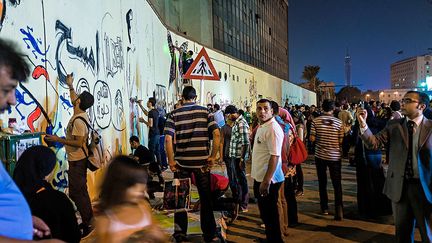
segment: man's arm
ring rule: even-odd
[[[249,140],[249,131],[248,126],[247,126],[244,124],[240,126],[239,132],[241,132],[242,141],[241,154],[241,159],[245,160],[248,150],[250,141]]]
[[[213,135],[213,140],[212,149],[211,158],[212,158],[214,162],[216,157],[219,151],[220,143],[220,132],[218,128],[216,129],[214,129],[212,133]]]
[[[271,155],[269,160],[267,170],[263,180],[260,185],[259,190],[261,195],[263,196],[267,196],[269,193],[269,189],[274,172],[275,172],[278,161],[279,156],[273,155]]]
[[[139,106],[145,115],[148,116],[148,112],[144,107],[142,104],[142,100],[140,100],[137,102]]]
[[[73,75],[71,74],[67,74],[66,79],[66,83],[68,87],[70,92],[70,96],[71,102],[75,101],[77,98],[78,97],[74,89],[73,84]]]
[[[388,126],[386,126],[383,130],[378,133],[374,135],[372,133],[368,127],[367,122],[366,124],[367,114],[366,110],[362,110],[362,111],[357,113],[357,118],[359,122],[360,128],[360,137],[368,149],[374,150],[378,150],[383,146],[381,145],[386,145],[388,140],[389,135],[388,132]]]
[[[174,157],[173,140],[172,136],[167,134],[165,136],[165,150],[167,155],[170,168],[172,172],[175,172],[176,170],[176,163]]]
[[[220,160],[223,161],[224,157],[223,158],[224,154],[222,153],[224,153],[223,149],[224,145],[224,136],[223,132],[220,132],[220,137],[219,152]]]
[[[148,118],[148,120],[147,122],[144,118],[140,117],[139,120],[139,122],[146,124],[148,127],[152,127],[153,125],[153,120],[152,118]]]

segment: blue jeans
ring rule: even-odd
[[[152,135],[154,136],[149,136],[149,142],[148,144],[149,150],[153,152],[156,157],[156,160],[159,166],[161,163],[160,148],[159,144],[160,140],[160,135]]]
[[[230,158],[225,160],[230,187],[233,194],[233,198],[240,204],[241,209],[247,209],[249,197],[247,180],[246,176],[245,165],[240,166],[240,158]]]

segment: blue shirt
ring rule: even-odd
[[[0,160],[0,231],[0,235],[11,238],[25,240],[32,240],[33,234],[32,218],[30,209],[24,197],[5,169],[2,162]]]

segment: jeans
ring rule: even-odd
[[[208,171],[204,172],[200,169],[181,168],[175,175],[175,177],[180,178],[190,178],[193,172],[195,179],[201,204],[200,217],[201,228],[203,235],[205,241],[211,241],[216,235],[216,226],[215,219],[213,214],[213,210],[212,195],[210,187],[210,172]],[[175,226],[174,233],[174,238],[177,235],[186,235],[187,233],[188,223],[187,212],[176,212],[174,215],[174,222]]]
[[[290,177],[285,178],[284,186],[285,186],[284,190],[285,196],[286,202],[287,200],[288,214],[288,225],[293,225],[298,223],[297,204],[295,192],[295,188],[294,186],[293,179],[290,175]]]
[[[76,161],[69,161],[68,180],[69,178],[69,195],[72,200],[75,204],[82,218],[82,222],[84,226],[89,226],[93,217],[93,213],[89,195],[87,187],[87,163],[89,163],[87,159]]]
[[[258,205],[260,212],[260,216],[265,225],[265,230],[267,241],[274,243],[279,243],[283,242],[282,237],[280,226],[279,218],[279,214],[277,205],[279,193],[279,190],[283,182],[277,183],[271,183],[268,195],[264,197],[260,195],[259,188],[261,183],[254,180],[254,194],[258,201]]]
[[[240,158],[230,158],[225,161],[231,190],[233,194],[233,198],[240,204],[241,209],[247,209],[249,197],[247,181],[245,168],[245,164],[240,165]]]
[[[325,160],[315,157],[315,160],[318,178],[319,186],[319,190],[321,210],[327,210],[328,208],[327,182],[327,176],[326,172],[328,166],[330,175],[334,190],[335,202],[335,208],[343,206],[342,199],[341,173],[341,161],[331,161]]]
[[[160,135],[152,135],[154,136],[149,136],[149,142],[148,144],[149,150],[153,152],[156,157],[158,165],[160,166],[161,164],[160,146],[159,144],[160,142]]]

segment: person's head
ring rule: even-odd
[[[185,101],[192,102],[196,99],[197,95],[196,94],[196,90],[191,86],[187,86],[183,89],[182,96],[183,100]]]
[[[85,111],[92,106],[93,106],[94,102],[94,98],[92,94],[91,94],[87,91],[83,91],[76,99],[72,101],[74,108],[78,107],[80,110]]]
[[[300,109],[301,112],[305,112],[305,105],[301,105],[299,109]]]
[[[273,116],[277,116],[279,111],[279,106],[277,102],[273,101],[271,101],[271,105],[273,112]]]
[[[348,110],[349,109],[349,105],[350,104],[347,103],[343,104],[342,109],[344,110]]]
[[[0,90],[1,88],[0,97],[0,113],[2,113],[6,110],[11,106],[16,104],[16,99],[15,92],[18,82],[27,80],[25,79],[30,75],[30,70],[28,64],[24,58],[24,55],[18,51],[15,47],[17,45],[3,39],[0,39]]]
[[[131,136],[129,140],[131,148],[133,149],[137,149],[140,144],[139,138],[136,136]]]
[[[141,166],[133,159],[123,155],[121,155],[113,158],[107,169],[104,180],[101,186],[100,201],[100,206],[103,211],[126,203],[137,203],[145,197],[147,179],[148,175],[145,168]]]
[[[404,96],[402,100],[401,113],[411,119],[413,119],[417,117],[428,107],[430,100],[427,94],[417,91],[408,91]]]
[[[147,108],[151,109],[155,107],[156,105],[156,99],[154,97],[150,97],[148,100],[147,104]]]
[[[246,107],[246,111],[250,113],[251,112],[251,108],[252,107],[248,106]]]
[[[333,112],[335,108],[335,104],[333,100],[327,99],[326,98],[323,102],[322,107],[323,111],[326,112]]]
[[[271,101],[267,99],[260,99],[257,103],[256,113],[258,118],[259,123],[263,123],[267,121],[273,117],[273,110]]]
[[[315,105],[311,105],[310,110],[310,112],[314,112],[316,110],[316,106]]]
[[[214,104],[213,109],[214,107],[214,111],[216,111],[220,110],[220,105],[218,104]]]
[[[234,121],[239,117],[238,110],[234,105],[228,105],[225,109],[225,114],[228,120]]]
[[[283,120],[286,122],[290,122],[289,121],[288,119],[290,115],[288,111],[285,109],[281,107],[279,107],[278,115],[279,113],[279,115],[282,119]]]
[[[401,106],[399,102],[400,101],[394,100],[392,100],[390,104],[390,107],[392,111],[398,111],[400,110]]]
[[[50,148],[45,146],[38,145],[30,147],[24,151],[18,160],[14,172],[14,180],[26,198],[28,199],[35,195],[38,190],[46,186],[48,182],[52,180],[52,173],[55,167],[56,163],[56,155]]]

